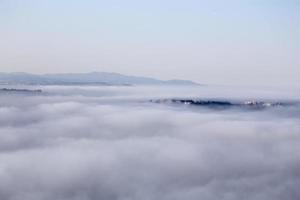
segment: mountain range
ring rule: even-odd
[[[21,72],[16,72],[14,73],[0,73],[0,84],[19,84],[42,85],[198,85],[198,83],[192,81],[186,80],[180,80],[176,79],[172,80],[161,80],[153,78],[146,77],[134,76],[125,75],[117,73],[102,72],[80,73],[72,73],[50,74],[44,74],[40,75]]]

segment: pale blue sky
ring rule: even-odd
[[[0,71],[19,71],[39,73],[62,72],[110,71],[136,75],[145,75],[163,79],[174,78],[183,78],[210,84],[277,85],[300,85],[300,0],[212,0],[208,1],[194,0],[122,0],[109,0],[105,1],[97,0],[0,0]]]

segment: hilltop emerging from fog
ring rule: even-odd
[[[45,74],[41,75],[20,72],[16,73],[0,73],[0,84],[19,84],[42,85],[195,85],[199,84],[188,80],[167,80],[165,81],[147,77],[143,77],[123,75],[118,73],[99,72],[85,73],[75,73],[53,74]]]

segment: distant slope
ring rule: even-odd
[[[191,81],[185,80],[171,80],[165,81],[152,78],[144,77],[132,76],[124,75],[117,73],[100,72],[84,73],[75,73],[53,74],[49,74],[39,75],[20,72],[16,73],[0,73],[0,84],[30,84],[53,85],[73,85],[80,84],[103,85],[197,85],[197,83]]]
[[[42,90],[38,89],[36,90],[22,89],[6,88],[0,88],[0,95],[3,94],[37,94],[42,93]]]

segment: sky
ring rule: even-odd
[[[188,79],[207,84],[244,85],[277,85],[300,86],[300,36],[300,0],[230,0],[226,1],[220,0],[205,1],[199,0],[125,0],[111,0],[107,1],[97,0],[0,0],[0,71],[5,72],[55,73],[70,72],[85,72],[98,71],[117,72],[132,75],[148,76],[163,79],[171,79],[175,78]]]

